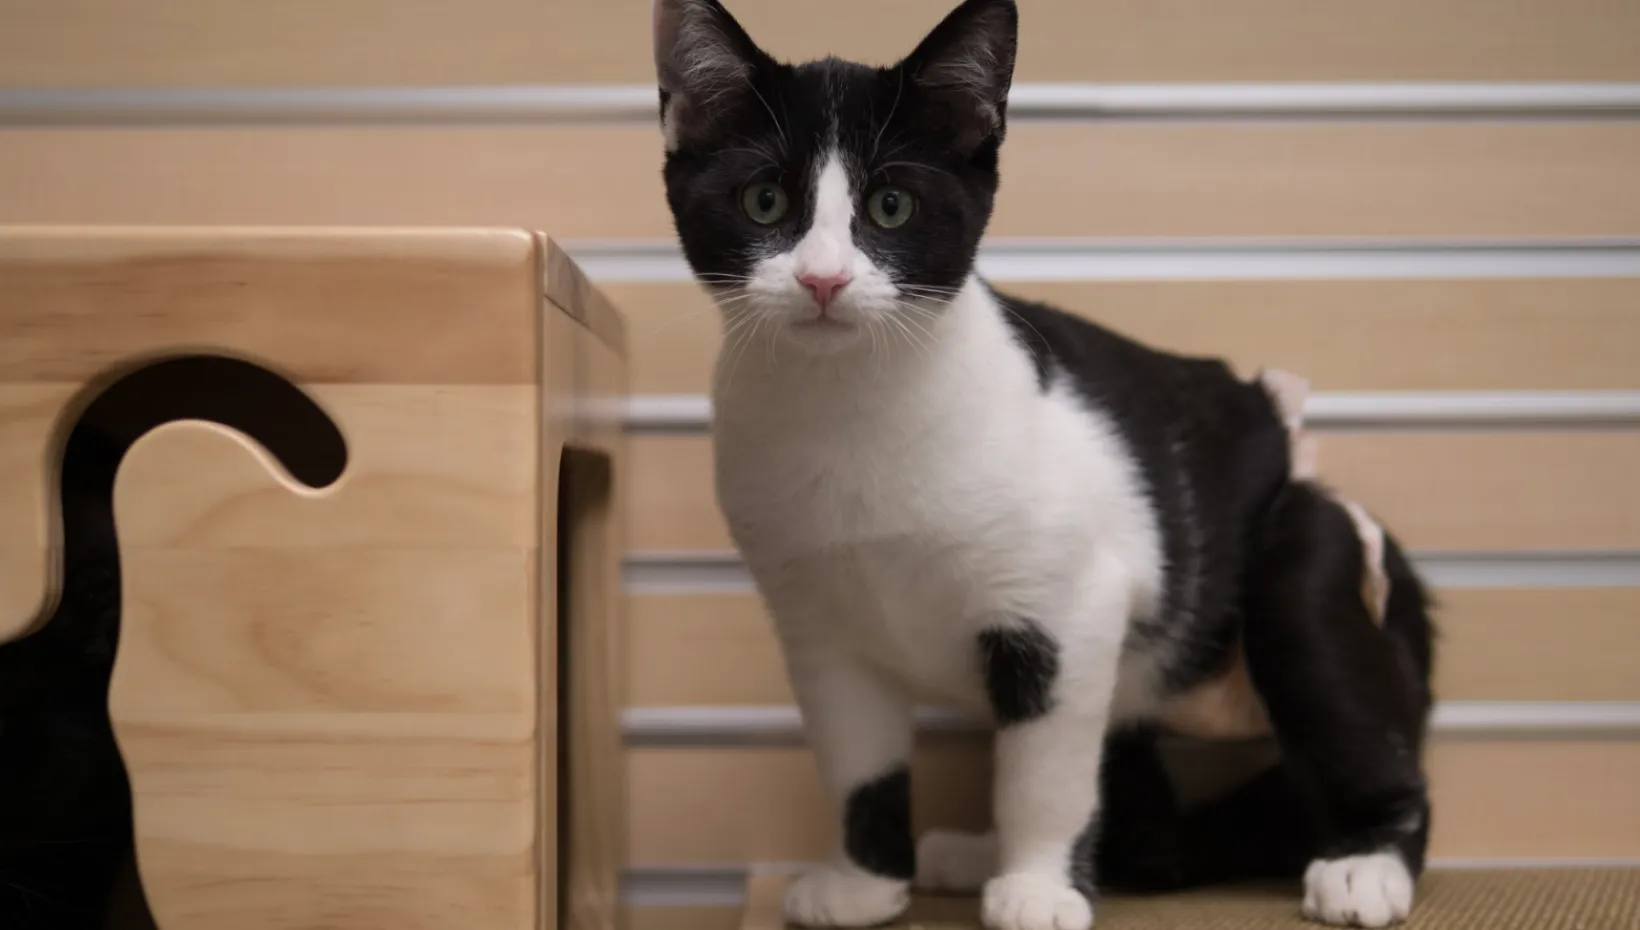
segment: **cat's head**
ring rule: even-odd
[[[686,259],[733,324],[744,323],[811,349],[834,350],[859,342],[867,329],[888,324],[893,316],[933,314],[970,276],[979,241],[991,214],[1016,47],[1017,11],[1013,0],[967,0],[946,17],[908,56],[891,68],[875,68],[831,58],[795,66],[778,62],[760,49],[718,0],[655,0],[655,47],[659,80],[667,194]]]

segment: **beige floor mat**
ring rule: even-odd
[[[1561,869],[1549,870],[1435,871],[1422,877],[1412,919],[1400,926],[1405,930],[1640,930],[1640,869]],[[1107,896],[1097,910],[1095,930],[1313,930],[1320,926],[1298,916],[1298,889],[1232,888],[1144,898]],[[977,930],[977,904],[970,898],[919,899],[908,917],[892,926],[897,930]],[[786,878],[758,877],[750,882],[744,930],[784,930],[779,904]]]

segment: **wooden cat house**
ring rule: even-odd
[[[114,609],[119,629],[106,706],[129,779],[137,867],[153,919],[162,930],[533,930],[614,927],[624,831],[620,735],[620,411],[625,382],[622,320],[567,257],[544,235],[504,230],[0,228],[0,677],[0,727],[68,697],[48,679]],[[88,604],[89,593],[113,583],[109,603]]]

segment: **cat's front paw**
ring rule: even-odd
[[[1087,930],[1093,925],[1093,909],[1086,897],[1062,878],[1032,873],[1017,873],[998,876],[985,884],[982,911],[984,925],[991,930]]]
[[[788,889],[784,901],[784,912],[788,922],[807,927],[869,927],[888,922],[901,915],[909,906],[909,882],[883,878],[857,870],[828,865],[814,870],[797,879]]]
[[[997,839],[994,833],[979,834],[940,830],[930,830],[918,842],[916,858],[916,886],[922,890],[971,894],[980,891],[986,882],[995,875],[998,867],[998,852]]]
[[[1314,860],[1305,874],[1305,892],[1302,911],[1309,919],[1338,926],[1380,928],[1407,919],[1412,906],[1414,882],[1401,856],[1393,850],[1330,860]]]

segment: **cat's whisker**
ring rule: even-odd
[[[923,341],[916,335],[906,320],[901,319],[897,316],[888,316],[886,319],[905,335],[908,342],[919,357],[926,357],[927,347]]]
[[[909,147],[915,140],[914,135],[898,145],[882,156],[884,158],[890,158]],[[898,135],[896,139],[900,138]]]
[[[726,376],[732,376],[735,368],[738,364],[740,347],[749,335],[749,330],[754,328],[758,318],[755,314],[745,314],[731,321],[725,330],[724,339],[725,347],[719,356]]]
[[[906,284],[900,284],[896,286],[902,291],[910,293],[919,293],[936,295],[946,298],[952,298],[960,294],[962,289],[928,285]]]
[[[887,129],[897,111],[898,105],[902,97],[905,83],[905,75],[901,71],[897,85],[895,98],[887,117],[880,126],[874,142],[872,155],[870,161],[876,161],[884,133]]]
[[[880,163],[880,167],[885,169],[895,167],[914,168],[938,173],[954,178],[958,177],[953,173],[940,167],[920,162],[898,160],[900,161],[889,161]]]
[[[746,315],[750,320],[750,328],[744,335],[744,339],[739,341],[739,347],[734,363],[735,367],[743,363],[746,356],[751,350],[752,346],[758,341],[763,325],[767,322],[771,322],[771,317],[765,314],[753,312]]]
[[[656,337],[668,334],[681,322],[697,322],[701,317],[709,315],[709,311],[697,305],[685,305],[679,312],[671,314],[660,320],[652,321],[650,325],[641,327],[645,333],[651,337]],[[716,301],[721,305],[725,301]]]

